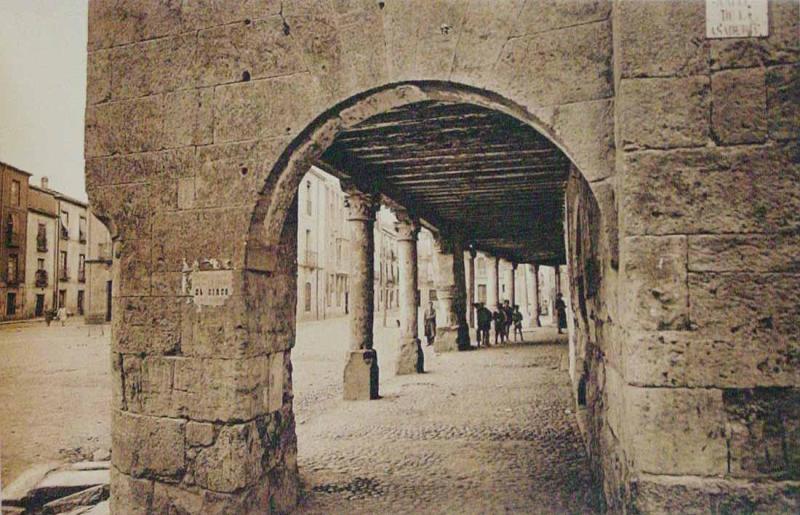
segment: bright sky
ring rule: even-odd
[[[86,76],[87,0],[0,0],[0,160],[33,174],[31,183],[38,184],[41,176],[49,176],[51,188],[82,200],[86,199],[84,176],[84,119]]]

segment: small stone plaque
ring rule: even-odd
[[[233,277],[232,270],[212,270],[208,271],[196,271],[191,274],[191,292],[195,305],[216,306],[223,305],[225,301],[233,292]]]
[[[706,0],[706,37],[710,39],[727,38],[760,37],[765,37],[769,35],[768,14],[768,0]]]

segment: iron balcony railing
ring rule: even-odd
[[[19,233],[15,231],[11,230],[6,230],[6,245],[9,247],[19,247],[21,238]]]
[[[85,270],[79,270],[78,273],[78,282],[84,283],[86,280],[86,275]]]
[[[60,235],[62,239],[67,240],[69,239],[69,229],[63,225],[61,225],[60,230]]]
[[[37,251],[40,252],[47,252],[48,250],[48,241],[46,235],[37,235]]]
[[[35,287],[44,287],[48,286],[48,274],[46,270],[37,270],[35,274]]]
[[[69,279],[69,275],[67,271],[62,269],[59,273],[59,280],[62,281],[68,281]]]
[[[79,231],[79,242],[82,243],[86,243],[87,239],[86,235],[84,231]]]

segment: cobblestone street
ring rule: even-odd
[[[577,435],[566,373],[562,370],[567,346],[554,344],[516,345],[473,352],[436,355],[426,347],[426,375],[394,376],[394,358],[398,331],[390,315],[386,328],[377,322],[375,336],[381,371],[381,401],[348,403],[340,400],[344,350],[340,346],[347,329],[347,318],[300,324],[293,356],[299,459],[304,495],[301,513],[410,513],[591,512],[594,503],[583,447]],[[65,328],[35,323],[0,326],[0,408],[3,478],[5,485],[34,463],[88,459],[108,448],[110,388],[108,364],[108,328],[70,323]],[[537,341],[553,340],[553,330],[545,329],[536,334]]]
[[[426,375],[382,377],[382,400],[370,402],[332,402],[322,414],[307,419],[301,403],[298,408],[299,463],[306,496],[299,509],[304,513],[591,513],[595,505],[585,454],[574,419],[566,372],[561,369],[567,346],[542,343],[534,345],[515,345],[472,352],[435,355],[426,348]],[[390,360],[381,358],[381,373],[391,374]],[[552,339],[553,331],[544,329],[536,340]],[[298,382],[294,388],[301,399],[304,385]]]

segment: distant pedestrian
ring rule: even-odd
[[[513,308],[512,318],[514,330],[514,341],[517,341],[517,334],[519,335],[520,341],[524,340],[522,332],[522,323],[523,317],[520,311],[518,305],[514,305]]]
[[[62,327],[66,325],[65,324],[67,317],[67,312],[66,307],[62,306],[58,308],[57,315],[57,319],[61,322],[62,326]]]
[[[513,309],[508,299],[505,299],[503,306],[503,311],[505,318],[505,324],[506,324],[504,333],[505,335],[505,339],[509,342],[511,330],[513,322]]]
[[[555,309],[557,313],[558,329],[558,334],[562,334],[562,329],[566,330],[567,326],[566,307],[562,294],[558,293],[556,296]]]
[[[493,315],[495,335],[495,345],[496,345],[505,341],[505,325],[506,325],[504,312],[501,305],[499,304],[495,307],[497,308]]]
[[[436,314],[432,300],[429,305],[424,314],[424,331],[428,346],[432,345],[435,340],[436,332]]]
[[[478,346],[484,345],[482,346],[489,347],[489,333],[492,321],[492,314],[490,310],[486,308],[483,303],[477,303],[477,324]]]
[[[54,313],[52,309],[48,309],[44,312],[46,324],[49,328],[54,317]]]

